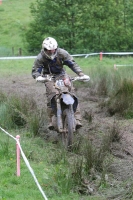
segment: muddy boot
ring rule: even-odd
[[[78,105],[76,112],[75,112],[76,126],[76,130],[82,127],[81,118],[80,109]]]
[[[50,130],[54,130],[54,127],[52,122],[52,118],[54,115],[52,109],[53,108],[47,108],[47,111],[49,119],[48,129]]]
[[[53,127],[52,121],[49,121],[48,128],[50,130],[54,130],[54,125]]]
[[[76,122],[76,130],[82,127],[81,120],[77,119]]]

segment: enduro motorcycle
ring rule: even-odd
[[[90,80],[89,76],[85,75],[82,77],[75,77],[73,78],[63,76],[65,75],[52,76],[48,75],[44,77],[41,77],[41,82],[52,81],[54,81],[54,86],[57,91],[56,95],[51,99],[51,108],[52,108],[55,115],[54,115],[52,119],[52,123],[54,127],[54,130],[61,134],[62,140],[62,142],[65,148],[71,148],[73,143],[74,132],[76,131],[76,120],[74,114],[76,111],[78,104],[78,99],[72,92],[73,83],[71,82],[78,81],[76,80],[85,82]]]

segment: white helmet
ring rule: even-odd
[[[53,60],[55,57],[57,53],[57,49],[58,45],[56,40],[55,39],[51,37],[47,37],[46,40],[45,38],[42,44],[42,48],[44,51],[45,56],[49,59]],[[53,51],[51,50],[55,50],[55,52],[49,53],[47,52],[49,51]]]

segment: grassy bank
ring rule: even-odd
[[[6,56],[14,54],[14,55],[18,55],[19,53],[19,48],[23,49],[22,50],[23,56],[26,52],[26,51],[24,47],[23,34],[26,29],[27,29],[28,25],[32,18],[30,11],[30,4],[36,2],[36,0],[28,0],[19,1],[15,0],[9,1],[11,0],[4,0],[6,1],[2,1],[2,3],[0,6],[0,12],[1,20],[0,24],[1,28],[0,39],[0,56]]]

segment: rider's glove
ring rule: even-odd
[[[80,79],[78,79],[84,82],[88,82],[90,79],[90,77],[88,75],[87,75],[80,76]]]
[[[84,76],[84,73],[83,72],[79,72],[78,75],[80,76]]]
[[[37,82],[45,82],[46,80],[47,79],[41,76],[38,76],[36,79]]]

